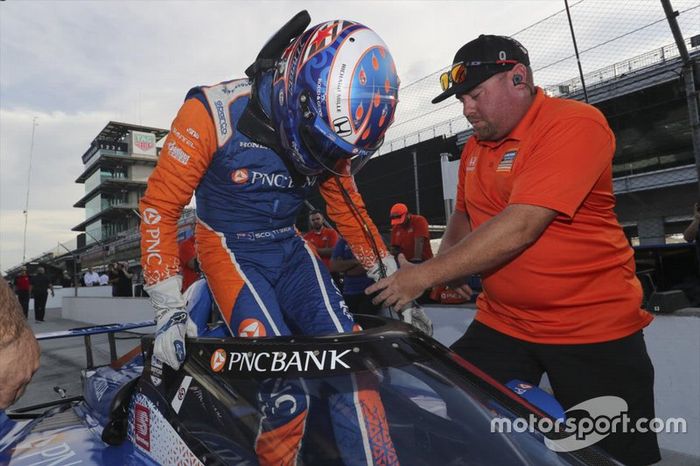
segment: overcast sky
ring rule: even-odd
[[[511,34],[564,8],[562,0],[474,1],[250,1],[9,1],[0,2],[0,271],[10,268],[22,261],[25,196],[27,192],[32,119],[38,116],[32,161],[26,254],[29,259],[76,237],[71,228],[85,219],[85,210],[71,207],[84,193],[84,185],[73,182],[83,170],[81,156],[97,133],[111,120],[168,128],[188,89],[199,84],[211,84],[241,76],[267,38],[294,14],[304,8],[309,10],[313,24],[336,18],[354,19],[371,27],[384,39],[393,55],[402,81],[408,83],[448,65],[458,47],[482,33]]]

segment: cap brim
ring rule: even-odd
[[[404,222],[407,214],[405,213],[400,216],[401,217],[393,218],[391,220],[391,224],[392,226],[400,224]]]
[[[471,71],[469,75],[472,79],[467,79],[462,83],[456,86],[452,86],[432,100],[431,103],[435,104],[440,102],[453,95],[463,95],[493,76],[502,72],[506,72],[513,68],[514,65],[500,65],[495,68],[487,65],[478,70]]]
[[[434,104],[438,103],[446,99],[451,96],[456,95],[460,95],[468,92],[483,81],[475,82],[465,82],[457,86],[453,86],[449,88],[445,91],[433,99],[432,99],[431,103]]]

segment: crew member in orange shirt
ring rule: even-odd
[[[430,245],[430,238],[427,220],[423,216],[416,214],[411,214],[405,204],[398,203],[391,207],[390,215],[392,228],[391,237],[391,246],[404,255],[407,260],[411,262],[421,262],[433,257],[432,251]]]
[[[199,278],[197,259],[195,233],[194,235],[194,228],[192,234],[182,241],[178,243],[178,254],[181,265],[182,282],[181,291],[184,293],[187,288]]]
[[[318,210],[314,210],[309,215],[309,220],[310,230],[304,235],[304,239],[308,242],[312,243],[322,261],[330,271],[330,262],[333,250],[338,240],[338,234],[333,228],[325,227],[323,215]]]
[[[654,419],[654,369],[646,350],[642,329],[652,321],[652,315],[641,309],[642,289],[635,275],[634,255],[615,216],[611,165],[616,141],[603,115],[596,108],[580,102],[549,97],[534,85],[527,49],[509,37],[483,35],[463,46],[456,54],[451,68],[439,78],[444,92],[432,101],[435,104],[454,94],[463,105],[463,112],[475,131],[462,151],[455,211],[450,219],[437,257],[421,264],[406,268],[368,288],[367,293],[382,291],[374,301],[397,307],[417,297],[425,288],[446,283],[465,291],[464,278],[481,272],[484,292],[478,297],[476,319],[451,349],[504,384],[515,378],[537,385],[546,371],[557,399],[565,409],[606,395],[624,399],[629,425],[634,426],[639,419]],[[645,465],[660,461],[656,433],[616,430],[596,444],[627,465]]]

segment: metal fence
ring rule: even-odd
[[[429,101],[440,92],[438,77],[447,67],[401,87],[399,104],[395,122],[387,133],[380,155],[392,153],[391,160],[374,160],[358,175],[358,183],[365,194],[369,210],[379,226],[386,229],[388,209],[393,202],[402,201],[437,224],[445,220],[440,200],[441,182],[438,178],[439,152],[450,152],[454,157],[470,126],[462,115],[460,103],[452,98],[434,106]],[[593,87],[671,60],[679,55],[660,1],[656,0],[579,0],[569,4],[586,86]],[[562,10],[528,27],[510,34],[518,40],[529,50],[535,83],[552,95],[571,95],[582,89],[566,11]],[[648,195],[650,184],[636,193],[635,186],[650,181],[633,177],[646,167],[636,167],[634,163],[653,163],[652,159],[636,162],[618,161],[616,166],[616,189],[635,193],[617,204],[627,204],[625,212],[632,212],[628,218],[621,218],[622,224],[634,229],[638,220],[656,209],[678,225],[677,230],[690,218],[686,211],[692,205],[694,196],[687,188],[687,178],[692,177],[694,168],[685,157],[659,154],[653,175],[660,184],[668,184],[668,179],[678,182],[678,211],[671,212]],[[77,250],[83,265],[105,263],[118,257],[137,254],[138,230],[123,233],[103,246],[97,244]],[[678,23],[691,52],[699,52],[700,47],[691,48],[689,37],[700,34],[700,2],[696,0],[672,0],[673,8],[679,12]],[[77,249],[77,244],[73,241],[56,247],[35,260],[61,256]],[[452,44],[455,51],[464,44]],[[419,186],[420,196],[415,193]]]
[[[679,55],[660,1],[656,0],[582,0],[569,5],[586,86],[593,86],[671,59]],[[448,68],[447,67],[401,87],[395,123],[388,132],[380,154],[385,154],[441,135],[450,136],[469,129],[469,124],[461,114],[461,105],[453,98],[434,105],[429,101],[440,92],[438,76]],[[528,49],[536,84],[552,95],[565,95],[573,93],[582,88],[566,12],[562,10],[528,27],[510,34]],[[672,0],[673,8],[679,12],[678,22],[684,37],[689,38],[700,33],[700,3],[696,0]],[[453,44],[454,52],[464,44]]]

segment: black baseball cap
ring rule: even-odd
[[[481,35],[476,39],[472,40],[459,49],[455,55],[451,69],[441,75],[441,82],[445,79],[449,86],[439,95],[432,100],[433,104],[438,103],[450,96],[464,94],[494,75],[511,69],[519,62],[529,67],[530,62],[527,50],[516,40],[507,36]]]

